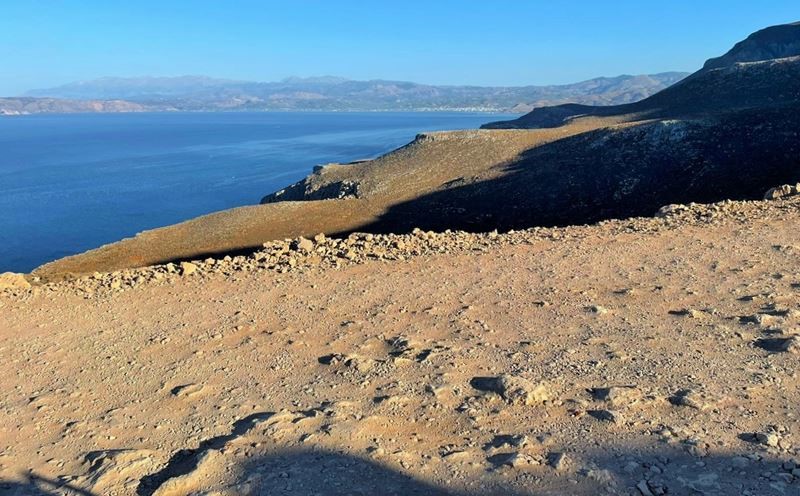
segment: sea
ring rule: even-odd
[[[502,114],[455,112],[229,112],[206,113],[145,113],[0,116],[0,271],[27,272],[44,263],[135,235],[142,231],[174,223],[219,210],[258,203],[263,196],[305,177],[315,165],[377,157],[409,142],[416,134],[426,131],[476,128],[489,121],[515,117]]]

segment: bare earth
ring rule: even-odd
[[[532,230],[500,235],[444,234],[352,238],[344,256],[335,255],[338,246],[320,238],[309,251],[278,246],[264,254],[176,267],[149,268],[2,294],[0,305],[0,494],[186,495],[191,494],[472,494],[800,495],[798,340],[794,337],[800,316],[800,198],[777,201],[697,206],[662,218],[607,222],[598,226]]]

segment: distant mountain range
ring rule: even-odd
[[[0,98],[0,115],[18,115],[42,113],[102,113],[125,112],[141,112],[150,110],[147,106],[123,100],[70,100],[50,98],[17,97],[19,98]]]
[[[32,90],[22,98],[0,99],[0,113],[121,111],[308,110],[347,111],[380,111],[403,110],[430,111],[443,110],[527,112],[536,107],[566,103],[578,103],[590,105],[613,105],[634,102],[647,97],[683,79],[688,73],[669,72],[652,75],[605,77],[564,85],[510,87],[438,86],[399,81],[374,80],[370,81],[356,81],[336,77],[288,78],[278,82],[255,82],[218,79],[201,76],[121,78],[104,78],[67,84],[55,88]],[[103,105],[98,102],[117,102]],[[49,99],[44,102],[36,101],[42,98]]]

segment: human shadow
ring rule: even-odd
[[[660,494],[720,496],[732,494],[749,494],[763,496],[800,494],[799,462],[788,453],[767,452],[750,436],[743,436],[741,445],[729,448],[729,453],[707,455],[702,445],[678,443],[631,447],[612,445],[601,447],[584,446],[568,448],[565,468],[551,465],[552,457],[543,456],[541,462],[512,466],[508,462],[520,448],[491,442],[473,450],[468,460],[451,462],[435,453],[425,456],[406,454],[407,462],[399,463],[389,455],[374,456],[365,452],[363,456],[314,447],[285,449],[275,448],[247,457],[223,457],[217,471],[228,475],[221,481],[202,473],[194,480],[190,477],[202,455],[210,450],[221,450],[235,437],[234,433],[209,440],[190,453],[176,454],[168,463],[169,468],[141,479],[137,494],[152,494],[171,479],[189,475],[188,485],[169,488],[172,494],[200,494],[206,490],[229,494],[302,496],[311,495],[340,496],[350,495],[513,496],[627,494]],[[8,496],[100,496],[84,489],[59,481],[32,475],[21,481],[0,481],[0,494]]]
[[[5,496],[100,496],[69,483],[30,473],[15,481],[7,480],[0,480],[0,495]]]
[[[373,461],[342,453],[311,450],[286,450],[268,456],[256,457],[240,468],[240,478],[237,484],[245,484],[253,494],[309,495],[314,494],[335,496],[356,495],[372,495],[403,496],[407,495],[458,496],[458,492],[420,480],[408,474]]]
[[[227,467],[239,474],[237,480],[225,488],[235,493],[296,496],[313,494],[330,496],[361,495],[511,496],[622,494],[663,494],[721,496],[731,494],[757,494],[761,496],[800,494],[800,479],[792,474],[792,462],[788,456],[760,460],[735,454],[704,456],[693,455],[683,447],[664,447],[646,453],[614,450],[577,453],[566,468],[556,469],[546,462],[522,467],[510,467],[504,462],[510,458],[502,451],[480,452],[479,468],[463,466],[449,475],[432,475],[428,469],[426,481],[416,477],[422,464],[411,462],[417,467],[406,469],[377,460],[324,450],[292,449],[255,457],[238,467]]]

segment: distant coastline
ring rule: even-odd
[[[525,113],[539,107],[569,103],[592,105],[617,105],[641,100],[683,79],[687,73],[669,72],[651,75],[603,77],[571,84],[543,86],[493,87],[465,86],[435,86],[402,81],[355,81],[333,77],[311,78],[292,78],[270,83],[225,80],[194,76],[129,78],[109,78],[73,83],[53,88],[29,91],[23,96],[0,98],[0,115],[19,115],[49,113],[198,112],[238,111],[317,112],[436,112]]]
[[[405,112],[412,113],[435,113],[496,114],[500,113],[521,115],[525,112],[491,108],[415,108],[398,110],[388,108],[386,109],[343,109],[339,110],[295,109],[227,109],[223,110],[205,109],[193,110],[171,109],[118,110],[92,111],[59,111],[19,112],[0,109],[0,117],[20,117],[36,115],[94,114],[105,113],[131,114],[138,113],[267,113],[401,113]]]

